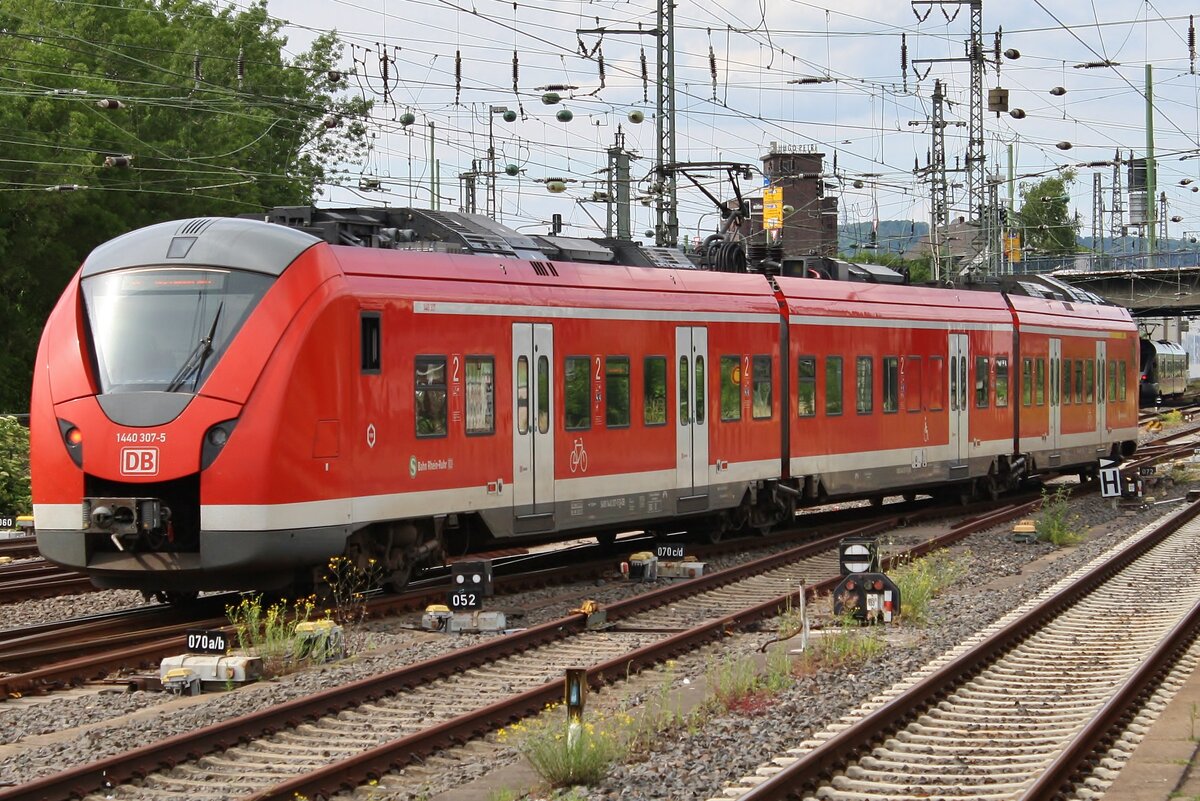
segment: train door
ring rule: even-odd
[[[1096,432],[1102,437],[1098,442],[1098,450],[1102,450],[1103,437],[1108,434],[1107,421],[1107,405],[1108,399],[1106,393],[1108,385],[1106,343],[1099,340],[1096,344]]]
[[[1062,344],[1060,339],[1049,338],[1049,416],[1048,431],[1050,452],[1049,459],[1051,465],[1056,464],[1062,456],[1059,451],[1061,435],[1062,383]]]
[[[513,416],[513,493],[514,513],[518,518],[545,517],[545,528],[552,524],[554,496],[554,450],[551,399],[553,395],[553,328],[552,324],[514,323],[512,336]],[[533,525],[532,530],[543,527]]]
[[[677,513],[702,510],[708,508],[708,430],[706,380],[707,372],[707,328],[682,326],[676,329],[677,351],[676,361],[678,373],[676,382],[678,419],[677,438],[677,480],[678,498]]]
[[[967,454],[969,439],[969,399],[968,368],[969,348],[967,335],[951,333],[949,337],[949,366],[950,408],[949,430],[950,458],[952,475],[957,471],[967,469]]]

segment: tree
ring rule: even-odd
[[[0,10],[0,32],[7,48],[0,64],[0,123],[6,154],[0,165],[0,379],[0,411],[26,411],[36,342],[49,310],[87,253],[100,243],[140,226],[171,219],[256,212],[277,205],[308,204],[329,180],[330,168],[358,156],[365,144],[367,100],[347,96],[329,77],[341,51],[335,33],[319,36],[307,52],[291,60],[285,56],[281,22],[268,16],[264,0],[257,0],[246,9],[222,8],[206,0],[127,0],[110,4],[71,4],[68,12],[58,0],[25,0]]]
[[[1077,176],[1073,169],[1064,169],[1056,176],[1048,177],[1031,185],[1021,187],[1022,203],[1015,226],[1024,232],[1024,244],[1041,253],[1052,255],[1065,255],[1077,252],[1078,220],[1070,213],[1068,189]]]

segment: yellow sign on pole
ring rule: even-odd
[[[765,230],[778,230],[782,228],[783,220],[783,187],[766,187],[763,193],[763,226]]]
[[[1008,258],[1011,263],[1019,263],[1022,259],[1022,250],[1021,237],[1020,233],[1014,232],[1007,237]]]

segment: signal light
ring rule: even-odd
[[[208,437],[209,442],[214,446],[221,447],[228,441],[228,433],[224,428],[217,426],[210,430]]]
[[[66,433],[65,438],[69,445],[76,446],[82,443],[83,437],[82,433],[78,428],[72,427]]]

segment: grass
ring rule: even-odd
[[[862,626],[851,614],[847,614],[823,630],[821,636],[810,639],[810,647],[803,655],[800,661],[800,670],[806,674],[811,674],[822,668],[837,669],[866,662],[880,653],[887,646],[878,626]]]
[[[890,576],[900,589],[900,613],[903,620],[918,625],[927,624],[929,606],[935,596],[947,587],[957,582],[967,575],[971,555],[952,556],[948,551],[942,550],[930,554],[922,558],[902,563],[891,572]]]
[[[574,723],[568,722],[559,705],[551,705],[538,717],[524,720],[498,731],[497,740],[502,743],[513,742],[542,779],[554,787],[569,787],[577,785],[592,785],[600,782],[616,762],[623,760],[628,752],[628,733],[636,722],[625,712],[615,716],[593,715],[590,720]]]
[[[1069,501],[1069,489],[1064,485],[1060,485],[1052,495],[1045,487],[1042,491],[1042,501],[1039,514],[1036,519],[1036,531],[1039,539],[1050,543],[1058,547],[1064,547],[1076,544],[1083,540],[1083,534],[1079,530],[1080,517],[1070,512]]]
[[[337,655],[341,657],[341,646],[330,641],[329,635],[321,633],[299,641],[296,630],[298,625],[311,620],[315,607],[312,597],[298,600],[290,607],[283,601],[264,607],[262,596],[248,596],[242,598],[238,605],[225,607],[227,618],[234,627],[239,647],[244,652],[262,658],[264,675],[268,677],[277,676],[309,666],[328,662],[336,647]]]
[[[1165,425],[1180,425],[1183,421],[1183,416],[1181,411],[1177,410],[1173,410],[1159,414],[1159,420]]]

